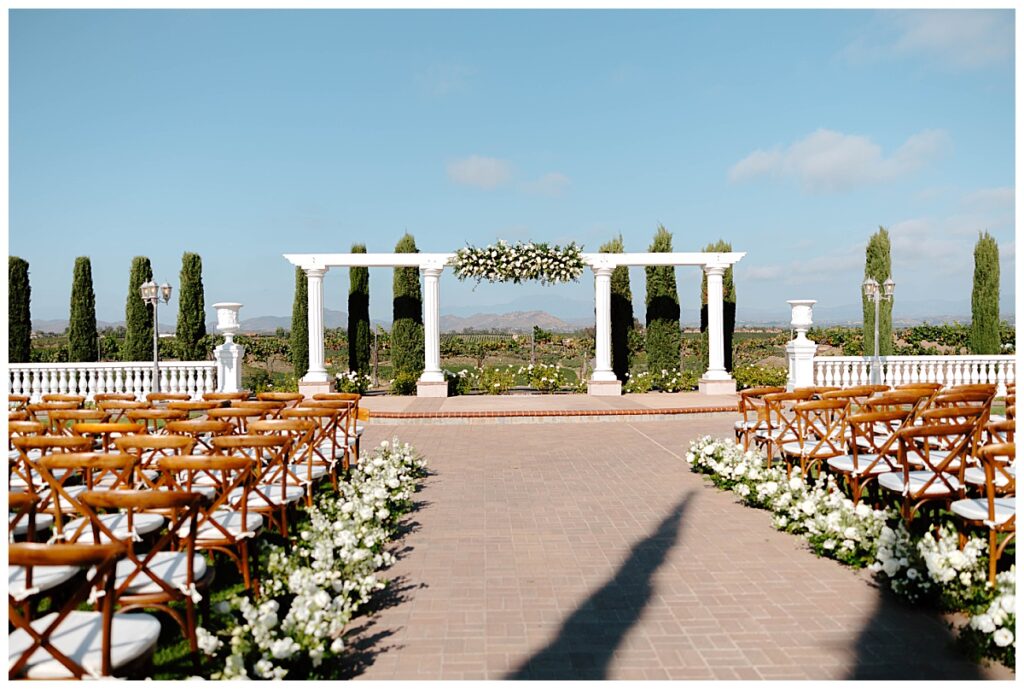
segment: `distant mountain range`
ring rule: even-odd
[[[454,332],[494,330],[518,332],[529,331],[535,326],[548,330],[565,332],[594,325],[593,304],[562,298],[553,298],[538,308],[538,297],[527,296],[508,303],[486,307],[498,311],[482,313],[470,307],[445,308],[440,318],[441,332]],[[933,324],[970,321],[970,303],[936,300],[897,303],[896,326],[904,327],[927,322]],[[770,309],[745,306],[740,300],[736,324],[743,326],[789,326],[790,314],[787,305]],[[837,305],[815,304],[813,317],[816,325],[860,325],[862,316],[860,303]],[[279,328],[290,330],[291,316],[259,316],[241,320],[241,333],[273,333]],[[35,320],[32,327],[38,332],[61,333],[67,329],[67,320]],[[324,309],[325,328],[347,328],[347,314],[341,311]],[[684,307],[682,325],[692,327],[699,324],[696,313]],[[123,321],[111,322],[97,321],[98,329],[123,326]],[[371,319],[372,324],[388,328],[391,321]],[[173,326],[160,323],[161,333],[174,333]],[[216,320],[207,322],[207,332],[216,332]],[[1003,319],[1013,323],[1015,314],[1003,314]],[[638,310],[637,318],[643,320],[643,312]]]

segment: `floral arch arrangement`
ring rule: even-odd
[[[521,242],[511,245],[504,240],[500,240],[495,244],[484,247],[470,246],[457,250],[451,262],[455,274],[459,279],[474,278],[478,283],[483,280],[491,282],[509,282],[519,283],[525,280],[538,280],[546,285],[579,280],[585,266],[582,255],[582,247],[573,242],[564,247],[545,243]]]

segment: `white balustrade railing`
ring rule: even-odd
[[[56,393],[82,395],[91,401],[97,393],[130,393],[140,400],[153,390],[152,380],[153,364],[149,362],[84,362],[80,363],[25,363],[9,364],[9,395],[29,395],[33,402],[41,400],[43,395]],[[169,361],[160,363],[160,392],[188,393],[191,399],[200,399],[204,393],[217,391],[217,363],[212,361],[182,362]]]
[[[952,356],[885,356],[878,358],[881,368],[878,380],[883,384],[892,386],[918,382],[939,383],[945,386],[984,383],[997,385],[997,395],[1002,396],[1006,394],[1006,386],[1015,381],[1015,357],[1011,355],[956,355]],[[872,383],[872,369],[875,364],[873,357],[840,356],[814,357],[814,385],[846,387]]]

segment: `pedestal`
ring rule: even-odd
[[[698,382],[698,390],[700,394],[707,395],[723,395],[736,393],[736,384],[735,380],[731,378],[721,379],[713,379],[701,378]]]
[[[448,385],[446,381],[429,381],[417,380],[417,397],[446,398],[448,395]]]
[[[216,347],[214,351],[214,358],[217,363],[217,392],[239,392],[241,388],[242,364],[245,347],[230,341]]]
[[[618,379],[609,381],[601,380],[589,380],[587,386],[587,394],[593,396],[621,396],[622,392],[622,384]]]
[[[333,392],[333,387],[330,381],[319,382],[321,381],[309,382],[301,380],[298,383],[298,391],[303,394],[305,398],[312,399],[314,395]]]

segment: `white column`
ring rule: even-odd
[[[730,376],[724,367],[724,337],[723,314],[723,276],[726,268],[722,266],[707,265],[705,269],[707,279],[709,360],[708,369],[703,376],[705,380],[728,380]]]
[[[592,374],[591,381],[616,381],[611,360],[611,309],[610,302],[611,298],[610,283],[613,268],[609,266],[594,266],[593,270],[595,277],[596,332],[595,345],[595,367]]]
[[[786,303],[791,305],[791,326],[796,330],[796,337],[786,345],[789,373],[787,381],[787,390],[791,391],[796,388],[809,387],[815,385],[814,374],[814,359],[817,347],[815,342],[808,339],[806,333],[813,323],[812,319],[813,307],[817,300],[790,300]],[[860,374],[854,369],[850,376],[856,380],[853,384],[861,383]],[[843,375],[836,376],[835,385],[842,386]],[[824,384],[830,384],[827,378]]]
[[[708,369],[699,381],[699,391],[704,394],[726,394],[735,391],[735,382],[724,368],[723,277],[726,269],[724,265],[706,264],[704,268],[707,280],[708,318]]]
[[[301,381],[309,383],[327,383],[329,379],[324,363],[323,295],[323,278],[327,269],[323,268],[305,268],[307,277],[308,321],[308,348],[309,362],[307,372]]]
[[[440,363],[439,322],[439,279],[444,266],[424,266],[419,270],[424,277],[423,307],[425,367],[419,379],[420,382],[431,383],[445,382]]]

